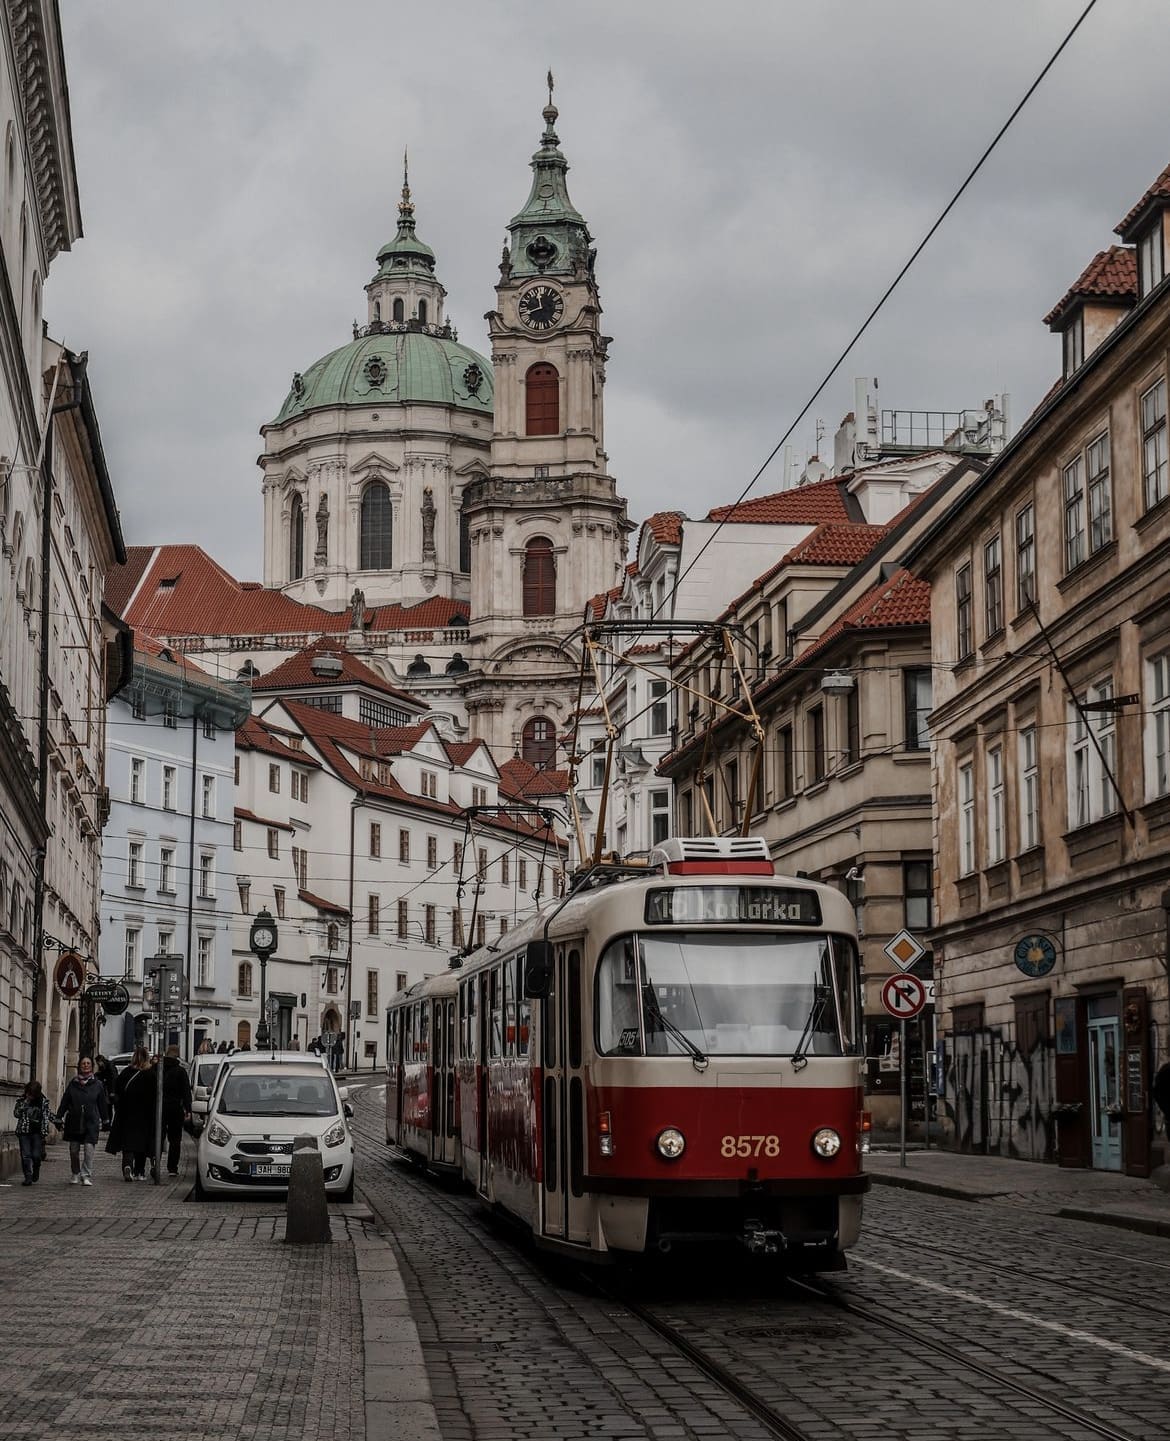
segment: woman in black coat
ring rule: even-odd
[[[145,1180],[147,1156],[153,1152],[156,1115],[157,1074],[151,1066],[148,1052],[142,1047],[135,1051],[130,1065],[122,1073],[117,1083],[114,1119],[106,1149],[111,1153],[121,1152],[124,1181]]]

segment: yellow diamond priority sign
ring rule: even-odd
[[[907,972],[925,953],[925,949],[917,939],[907,930],[903,929],[884,947],[884,954],[902,970]]]

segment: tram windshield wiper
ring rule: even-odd
[[[828,985],[814,981],[813,1000],[797,1046],[790,1059],[794,1070],[800,1070],[808,1063],[808,1056],[804,1053],[806,1044],[811,1043],[811,1038],[819,1027],[822,1016],[830,998],[830,989]]]
[[[707,1055],[691,1040],[689,1036],[663,1013],[652,985],[644,985],[643,990],[643,1006],[647,1021],[671,1035],[686,1052],[690,1054],[693,1064],[697,1070],[704,1070],[709,1063]]]

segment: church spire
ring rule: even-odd
[[[404,147],[403,158],[403,181],[398,208],[398,228],[395,237],[378,251],[377,260],[383,271],[392,266],[399,269],[405,262],[420,265],[425,269],[433,271],[435,260],[434,251],[417,238],[414,215],[415,209],[409,184],[408,150]]]
[[[560,148],[555,126],[559,112],[553,101],[554,79],[550,68],[547,76],[548,100],[542,112],[545,123],[540,146],[532,158],[533,181],[526,205],[509,221],[511,274],[514,280],[537,274],[570,274],[588,262],[590,238],[585,219],[572,204],[567,190],[566,175],[569,166]]]

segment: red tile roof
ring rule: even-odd
[[[820,525],[807,537],[785,555],[780,564],[796,564],[850,566],[860,563],[887,533],[887,526],[852,523],[828,523]]]
[[[291,823],[265,818],[247,809],[236,807],[233,812],[237,819],[245,820],[271,828],[294,832],[295,828]]]
[[[268,725],[255,716],[249,716],[235,732],[235,744],[237,749],[258,751],[292,761],[309,768],[319,768],[318,763],[314,758],[294,749],[279,738]]]
[[[318,910],[346,917],[350,914],[349,910],[344,906],[324,898],[320,897],[305,889],[298,889],[298,898],[308,904],[313,906]]]
[[[322,637],[312,645],[290,656],[266,674],[252,678],[252,688],[255,693],[312,687],[335,687],[343,685],[360,685],[403,702],[411,711],[425,710],[426,706],[416,698],[394,686],[348,651],[340,638]],[[312,668],[313,659],[322,654],[335,655],[341,662],[342,670],[338,676],[318,676]]]
[[[166,646],[153,637],[145,633],[136,633],[134,637],[134,648],[136,653],[141,653],[145,658],[161,660],[174,666],[184,674],[190,673],[193,677],[204,680],[214,679],[209,672],[176,649]]]
[[[107,573],[105,582],[104,601],[116,614],[124,617],[125,609],[153,553],[153,547],[131,546],[127,548],[127,560],[125,564],[114,566]]]
[[[806,667],[810,657],[827,648],[832,641],[847,632],[862,629],[882,629],[896,627],[928,626],[930,622],[930,585],[902,567],[890,579],[878,583],[865,593],[817,639],[813,646],[799,655],[794,664],[801,668]]]
[[[530,763],[515,756],[500,766],[500,791],[521,800],[545,798],[567,794],[568,786],[568,772],[564,770],[539,770]]]
[[[642,524],[650,529],[652,535],[656,542],[663,545],[681,545],[683,524],[687,517],[682,511],[667,511],[653,514]]]
[[[737,523],[779,523],[813,525],[828,522],[848,522],[853,519],[848,507],[844,477],[829,477],[823,480],[793,489],[754,498],[735,504],[711,509],[706,518],[711,521],[733,521]]]
[[[252,582],[239,583],[197,545],[167,545],[156,548],[132,546],[125,572],[108,594],[126,597],[128,608],[120,612],[132,627],[164,635],[183,635],[344,634],[350,627],[350,609],[335,612],[304,604]],[[367,630],[442,629],[456,622],[466,625],[469,608],[466,603],[446,597],[432,597],[414,606],[387,605],[365,610]],[[131,605],[129,599],[135,588],[130,579],[135,572],[142,581]]]
[[[1114,232],[1128,242],[1134,238],[1132,232],[1138,223],[1146,218],[1148,212],[1161,204],[1170,203],[1170,165],[1168,165],[1136,204],[1116,227]]]
[[[464,766],[473,753],[485,745],[481,739],[475,738],[466,742],[453,742],[447,741],[443,743],[447,754],[453,765],[459,767]]]
[[[1114,245],[1107,251],[1099,252],[1053,309],[1044,318],[1044,323],[1055,329],[1070,309],[1080,300],[1092,298],[1127,304],[1135,303],[1137,296],[1137,268],[1135,251],[1131,248]]]

